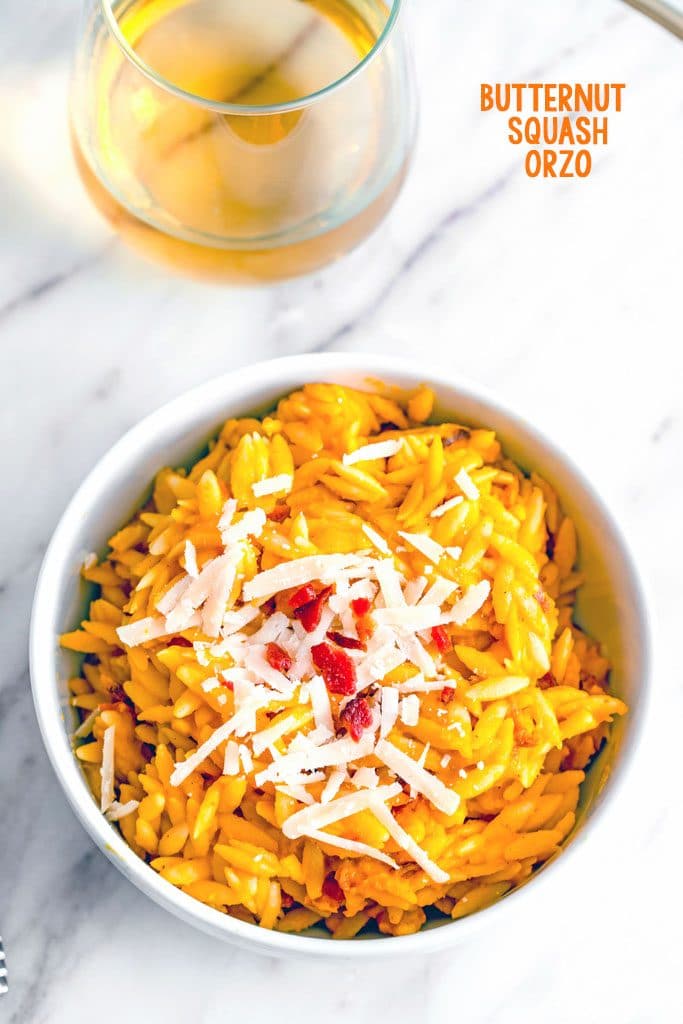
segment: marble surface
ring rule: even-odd
[[[214,1024],[248,1014],[250,1021],[413,1020],[542,1024],[580,1021],[668,1024],[683,1019],[681,990],[679,742],[683,697],[679,658],[683,417],[681,319],[683,112],[683,50],[678,42],[617,0],[418,0],[411,14],[422,103],[421,133],[413,172],[400,201],[381,231],[345,262],[307,279],[262,290],[237,290],[183,281],[145,263],[125,249],[90,208],[71,164],[66,131],[66,88],[79,4],[74,0],[3,0],[0,16],[0,431],[4,442],[0,542],[0,925],[8,956],[11,990],[0,1002],[2,1024],[152,1022]],[[43,551],[64,505],[85,473],[119,435],[145,413],[193,384],[258,357],[332,348],[412,354],[485,382],[539,425],[582,464],[620,517],[650,587],[658,630],[656,687],[641,761],[625,796],[561,885],[498,929],[446,954],[381,966],[280,962],[243,954],[194,932],[146,901],[97,851],[70,812],[42,751],[29,695],[26,642],[33,587]],[[477,111],[480,80],[531,80],[626,80],[626,111],[614,122],[612,142],[587,181],[535,182],[525,179],[517,153],[503,141],[502,123]]]

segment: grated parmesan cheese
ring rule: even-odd
[[[420,602],[420,605],[434,605],[441,606],[449,599],[458,588],[456,583],[443,577],[438,576]]]
[[[384,803],[377,803],[372,805],[372,811],[378,819],[385,827],[397,844],[401,846],[418,865],[438,884],[444,884],[450,880],[450,876],[431,860],[425,852],[415,841],[399,824]]]
[[[282,493],[289,493],[293,485],[293,477],[289,474],[281,474],[272,477],[263,479],[252,484],[252,490],[256,498]]]
[[[384,601],[387,607],[399,607],[405,604],[405,601],[401,585],[402,578],[395,567],[392,559],[384,559],[375,563],[375,574],[377,578]]]
[[[238,776],[240,769],[239,744],[233,740],[229,740],[226,746],[223,770],[223,775],[230,776]]]
[[[321,803],[326,804],[334,799],[347,777],[347,768],[335,768],[330,774],[321,795]]]
[[[397,783],[387,786],[379,787],[374,790],[361,790],[334,800],[325,805],[317,804],[296,813],[285,820],[282,826],[282,831],[287,838],[295,839],[305,835],[312,829],[318,830],[366,809],[401,794],[401,785]]]
[[[480,493],[466,469],[461,468],[455,477],[455,481],[458,486],[468,500],[476,500],[480,497]]]
[[[319,580],[323,583],[332,583],[340,572],[351,570],[361,577],[368,574],[372,566],[372,561],[355,555],[316,555],[304,557],[284,563],[256,574],[252,579],[244,584],[243,595],[245,602],[270,597],[278,592]]]
[[[459,806],[460,800],[458,794],[449,789],[435,776],[430,773],[411,758],[385,739],[381,739],[378,743],[374,752],[377,757],[417,792],[422,794],[439,810],[448,815],[453,815]]]
[[[114,802],[115,794],[114,788],[115,784],[115,726],[109,726],[104,732],[103,736],[102,757],[102,762],[100,770],[101,786],[101,794],[100,807],[102,812],[106,812]]]
[[[264,706],[269,702],[268,691],[264,693],[255,693],[249,701],[245,701],[239,711],[217,728],[211,736],[183,761],[175,764],[175,769],[170,778],[170,786],[177,787],[190,776],[217,747],[240,729],[257,708]]]
[[[314,799],[311,794],[307,792],[305,788],[301,785],[279,785],[277,788],[279,792],[289,796],[299,802],[308,805],[314,804]]]
[[[285,717],[275,724],[255,733],[252,737],[252,744],[254,752],[257,756],[264,752],[266,749],[289,732],[295,729],[298,723],[296,716],[292,714]]]
[[[245,773],[250,774],[253,770],[253,761],[251,753],[245,744],[240,744],[239,749],[239,757]]]
[[[246,512],[237,523],[233,523],[220,531],[226,549],[251,536],[258,538],[261,534],[267,520],[264,509],[258,508]]]
[[[386,864],[394,869],[398,869],[399,865],[389,856],[369,845],[361,842],[330,834],[326,832],[318,830],[312,830],[306,835],[310,838],[324,844],[361,855],[367,856]]]
[[[132,799],[123,804],[116,801],[112,802],[105,814],[108,821],[113,822],[119,821],[134,812],[139,807],[139,801]]]
[[[399,531],[399,535],[410,545],[417,550],[426,558],[437,565],[445,553],[443,546],[439,544],[426,534],[422,534],[408,533],[404,531]]]
[[[372,616],[377,625],[383,625],[416,632],[433,627],[440,623],[442,618],[442,613],[439,605],[431,605],[421,604],[396,608],[392,607],[374,610]]]
[[[430,517],[435,518],[443,517],[449,511],[463,503],[464,500],[462,496],[457,496],[450,499],[438,506],[430,513]]]
[[[371,461],[393,457],[401,450],[403,443],[402,439],[393,439],[385,441],[374,443],[362,446],[355,451],[343,454],[343,465],[350,466],[362,462]]]
[[[185,541],[184,552],[185,569],[189,576],[193,578],[197,578],[199,574],[197,559],[196,549],[193,543],[189,539]]]
[[[317,675],[308,683],[308,691],[315,721],[316,727],[327,729],[333,736],[334,732],[334,724],[328,691],[323,679]]]
[[[289,775],[305,770],[314,770],[327,767],[346,765],[351,761],[367,756],[372,753],[374,745],[374,737],[371,732],[366,732],[358,743],[346,736],[322,746],[309,749],[302,749],[283,755],[256,776],[256,784],[260,786],[267,781],[288,781]]]
[[[361,528],[373,545],[378,550],[383,554],[389,556],[391,553],[389,546],[384,538],[374,529],[368,523],[363,523]]]
[[[459,626],[463,626],[468,620],[480,610],[486,601],[490,592],[490,583],[485,579],[470,588],[460,600],[455,603],[449,613],[442,619],[442,624],[454,623]]]
[[[400,717],[403,724],[409,727],[413,727],[417,725],[419,721],[420,707],[420,703],[419,699],[415,693],[405,696],[401,701],[400,710]]]
[[[392,730],[398,717],[399,705],[399,695],[398,690],[393,687],[382,686],[381,691],[381,707],[380,730],[380,737],[385,738]]]
[[[234,518],[237,508],[237,503],[234,498],[230,498],[225,501],[217,526],[221,534],[229,528]]]
[[[75,731],[73,735],[73,739],[80,739],[89,736],[96,721],[100,713],[99,707],[97,707],[89,713],[80,725]]]
[[[168,635],[172,631],[168,628],[164,617],[146,617],[117,628],[116,633],[123,646],[132,647],[138,646],[146,642]]]

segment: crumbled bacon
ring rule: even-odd
[[[271,667],[279,672],[286,673],[292,668],[292,659],[288,653],[277,643],[272,642],[267,644],[266,649],[266,659]]]
[[[351,608],[355,616],[361,617],[367,615],[371,607],[371,602],[369,598],[360,597],[351,601]]]
[[[293,897],[282,890],[281,895],[281,905],[283,909],[290,909],[294,905],[294,901]]]
[[[364,697],[357,697],[349,702],[344,708],[340,715],[340,720],[347,729],[351,737],[355,742],[359,742],[364,731],[372,725],[372,714],[369,706]]]
[[[291,609],[295,611],[299,608],[316,599],[316,591],[312,584],[306,584],[289,596],[288,603]]]
[[[538,684],[537,684],[540,689],[546,689],[557,685],[557,681],[550,671],[538,680]]]
[[[447,686],[442,689],[440,696],[440,701],[445,704],[451,703],[455,697],[455,688]]]
[[[311,652],[313,660],[315,666],[322,675],[327,688],[330,693],[342,695],[353,695],[356,691],[356,672],[354,664],[348,654],[343,650],[326,643],[321,643],[313,647]]]
[[[280,523],[287,519],[290,511],[288,506],[284,504],[276,505],[271,512],[266,515],[268,519],[274,522]]]
[[[323,894],[329,898],[329,899],[338,904],[344,902],[344,892],[339,884],[333,874],[326,877],[323,883],[322,888]]]
[[[221,678],[219,680],[220,684],[230,690],[231,692],[234,691],[234,685],[232,681]]]
[[[134,709],[134,704],[121,685],[116,683],[109,692],[110,702],[98,705],[100,711],[105,710],[130,711]]]
[[[452,647],[451,641],[447,630],[442,626],[437,625],[431,629],[431,637],[439,652],[443,654]]]
[[[359,638],[363,644],[367,644],[367,642],[372,636],[376,627],[370,615],[366,615],[357,619],[356,628]]]
[[[175,636],[167,643],[170,648],[174,646],[186,648],[191,648],[193,645],[192,641],[182,636]]]
[[[315,598],[295,608],[294,613],[295,617],[299,619],[306,632],[311,633],[317,628],[321,621],[324,602],[332,592],[332,587],[328,586],[319,592]]]
[[[334,643],[339,646],[346,649],[361,650],[365,650],[365,645],[362,640],[348,636],[333,630],[327,632],[327,638]]]

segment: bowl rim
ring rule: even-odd
[[[217,938],[269,955],[360,958],[386,958],[408,953],[435,951],[453,945],[516,910],[522,891],[538,895],[541,881],[556,878],[558,861],[566,866],[569,855],[583,850],[598,821],[612,811],[624,789],[642,740],[651,692],[653,629],[646,592],[627,542],[612,513],[591,482],[564,451],[506,403],[479,384],[452,372],[428,372],[415,360],[378,354],[306,353],[257,362],[212,378],[163,404],[126,431],[93,466],[62,513],[45,554],[36,585],[30,625],[29,646],[30,679],[36,715],[44,745],[54,771],[75,814],[96,845],[140,891],[184,921]],[[69,744],[58,696],[55,644],[44,641],[51,634],[58,596],[67,588],[63,555],[78,537],[83,505],[88,509],[107,489],[109,480],[118,467],[135,464],[139,451],[152,451],[170,437],[178,440],[184,423],[198,405],[224,402],[226,419],[232,406],[257,387],[271,386],[275,394],[281,380],[283,393],[299,385],[287,383],[296,378],[301,384],[345,371],[388,382],[397,377],[449,388],[466,398],[491,408],[542,447],[548,456],[562,465],[599,510],[615,544],[629,583],[642,634],[642,673],[637,706],[630,711],[629,736],[600,801],[585,824],[558,857],[553,858],[531,882],[471,916],[410,935],[336,941],[316,937],[265,930],[215,911],[166,882],[134,854],[119,832],[108,823],[93,800]]]

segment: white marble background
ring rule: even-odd
[[[422,101],[422,127],[415,166],[407,188],[385,227],[347,261],[312,278],[263,290],[233,290],[174,279],[127,252],[92,210],[82,192],[68,153],[65,97],[78,0],[1,0],[0,19],[0,435],[3,441],[0,516],[0,926],[8,954],[11,990],[0,1002],[2,1024],[108,1024],[115,1021],[214,1024],[233,1019],[374,1022],[378,1019],[477,1022],[667,1024],[683,1020],[681,988],[681,884],[680,727],[683,705],[680,665],[682,456],[683,50],[680,44],[617,0],[413,0],[412,20]],[[150,904],[96,850],[71,813],[43,755],[29,696],[26,645],[32,591],[42,553],[63,506],[85,473],[120,434],[145,413],[194,384],[257,357],[326,348],[411,354],[485,382],[531,418],[582,463],[619,515],[650,585],[659,632],[656,688],[645,750],[630,790],[585,855],[541,904],[534,898],[505,928],[444,955],[384,966],[293,963],[255,958],[201,936]],[[542,79],[627,81],[626,111],[612,123],[612,142],[587,182],[531,182],[524,177],[517,153],[503,141],[503,123],[478,112],[479,81]]]

